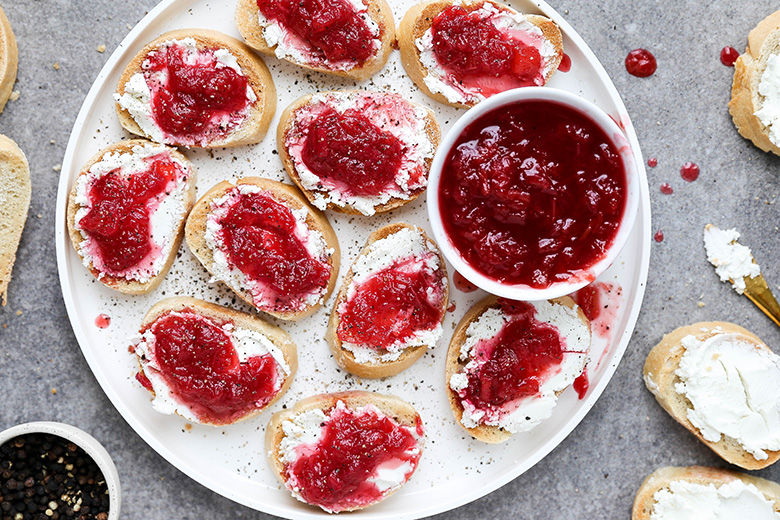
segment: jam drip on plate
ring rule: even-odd
[[[432,24],[433,50],[438,62],[449,75],[450,83],[481,94],[486,97],[513,88],[544,84],[543,60],[537,47],[541,42],[541,37],[525,32],[502,30],[497,27],[494,20],[496,15],[486,15],[475,9],[468,10],[460,6],[449,6],[435,17]]]
[[[584,271],[601,259],[614,239],[626,205],[627,181],[623,162],[615,147],[600,128],[584,114],[554,102],[536,100],[503,107],[487,113],[468,126],[454,144],[444,163],[439,196],[440,210],[446,234],[466,261],[484,275],[502,282],[544,288],[555,282],[585,275]]]
[[[359,14],[348,0],[257,0],[259,11],[267,18],[277,22],[310,46],[310,50],[317,61],[333,63],[347,61],[360,65],[367,61],[374,54],[374,46],[370,44],[376,37],[364,18],[365,14]]]
[[[434,329],[441,320],[443,312],[442,306],[441,271],[436,271],[426,268],[424,259],[409,257],[397,260],[390,266],[373,274],[356,286],[355,295],[348,299],[341,315],[337,333],[340,341],[377,348],[386,348],[396,343],[403,343],[414,337],[416,332]],[[437,290],[440,297],[431,299],[430,294],[437,294]]]
[[[160,368],[160,375],[170,388],[173,398],[190,409],[201,421],[217,424],[228,424],[258,408],[266,405],[274,396],[279,387],[276,362],[270,354],[250,357],[244,361],[240,361],[231,336],[221,326],[210,319],[192,312],[184,312],[165,315],[152,324],[151,329],[154,335],[154,356]]]
[[[297,232],[298,222],[290,209],[276,200],[268,193],[242,193],[218,221],[221,228],[220,234],[228,261],[242,272],[249,280],[263,285],[267,296],[267,289],[276,296],[276,310],[292,309],[298,301],[312,293],[320,291],[328,285],[331,269],[327,263],[312,257],[305,244]]]
[[[378,128],[368,117],[357,110],[348,110],[341,114],[328,106],[311,124],[302,152],[302,161],[315,175],[347,196],[377,196],[395,186],[395,179],[401,165],[404,150],[401,141],[393,135]]]
[[[247,78],[233,68],[220,63],[215,55],[216,49],[200,49],[194,53],[186,46],[179,44],[163,46],[149,54],[143,64],[145,78],[151,90],[152,113],[156,124],[167,134],[186,144],[223,137],[230,128],[241,122],[250,103]]]
[[[100,262],[100,270],[112,276],[123,276],[133,269],[150,270],[153,263],[153,257],[160,252],[160,245],[154,243],[151,234],[150,215],[158,206],[160,201],[169,194],[170,186],[176,179],[181,168],[166,154],[147,159],[147,170],[125,175],[119,170],[108,172],[92,182],[88,194],[90,208],[77,224],[89,236]]]
[[[299,455],[295,461],[286,468],[287,474],[293,476],[299,487],[298,491],[306,502],[317,505],[334,512],[370,504],[381,498],[388,490],[380,490],[370,478],[376,476],[377,469],[381,467],[398,468],[407,463],[409,468],[405,475],[405,480],[411,476],[419,461],[420,453],[417,438],[410,432],[371,406],[357,411],[342,407],[335,407],[330,414],[330,418],[322,427],[322,431],[316,445],[304,445],[297,448]]]

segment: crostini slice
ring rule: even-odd
[[[0,135],[0,192],[4,205],[0,214],[0,271],[0,292],[3,307],[7,302],[7,293],[17,252],[28,213],[31,197],[31,182],[29,165],[25,155],[15,142],[6,136]]]
[[[18,52],[17,43],[9,20],[0,7],[0,114],[3,111],[7,102],[10,98],[17,75],[18,59]]]

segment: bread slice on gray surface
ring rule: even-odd
[[[3,307],[7,302],[7,294],[18,247],[26,220],[31,198],[31,183],[29,166],[25,155],[15,142],[6,136],[0,135],[0,201],[2,201],[2,210],[0,210],[0,292]]]
[[[285,56],[285,60],[307,69],[360,81],[366,80],[384,67],[396,41],[395,23],[393,17],[392,11],[386,0],[363,0],[367,8],[367,14],[370,18],[379,28],[379,36],[380,44],[374,55],[362,64],[357,64],[344,70],[335,70],[326,66],[290,56]],[[258,4],[257,0],[238,0],[235,16],[236,24],[241,35],[249,46],[262,53],[271,56],[276,56],[277,44],[269,45],[264,34],[264,27],[260,25]]]
[[[211,148],[230,147],[260,142],[266,134],[276,109],[277,99],[276,89],[270,72],[262,59],[243,43],[236,39],[216,31],[204,29],[181,29],[165,33],[148,44],[133,58],[123,71],[117,86],[116,97],[121,98],[126,92],[126,87],[135,74],[142,72],[142,66],[148,54],[157,49],[167,41],[189,38],[195,40],[197,49],[225,49],[235,57],[242,74],[247,78],[249,86],[257,98],[247,109],[247,116],[237,127],[230,130],[225,135],[206,142],[191,143],[168,139],[163,139],[167,145]],[[129,111],[117,100],[116,112],[120,122],[127,131],[140,136],[152,139],[139,125]]]
[[[14,83],[17,75],[18,57],[17,43],[9,21],[0,6],[0,112],[1,114],[11,95]]]
[[[759,338],[740,326],[725,322],[701,322],[676,329],[663,337],[661,341],[651,350],[646,360],[643,371],[645,383],[661,406],[675,419],[724,460],[745,469],[755,470],[767,467],[780,459],[780,451],[766,451],[768,458],[764,460],[758,460],[735,439],[722,434],[718,442],[707,441],[696,426],[692,424],[688,417],[688,411],[692,409],[692,404],[684,395],[677,392],[674,386],[682,381],[675,373],[686,350],[682,343],[683,338],[692,335],[700,340],[704,340],[718,333],[735,334],[742,340],[756,348],[771,352],[768,346]]]
[[[680,481],[705,486],[712,484],[716,487],[738,480],[756,487],[766,500],[773,502],[773,511],[780,513],[780,485],[768,480],[728,470],[699,466],[689,467],[666,467],[660,468],[647,477],[640,486],[634,501],[632,511],[632,520],[650,520],[656,503],[655,494],[662,490],[668,490],[671,483]],[[746,516],[744,520],[751,520]]]

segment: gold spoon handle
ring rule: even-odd
[[[745,277],[746,289],[744,293],[751,301],[780,327],[780,305],[769,288],[762,274],[753,278]]]

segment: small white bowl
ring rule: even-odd
[[[626,137],[612,118],[595,104],[568,92],[548,87],[525,87],[500,93],[480,103],[467,111],[454,125],[442,141],[432,162],[427,191],[427,204],[429,216],[435,238],[444,255],[459,273],[476,286],[494,295],[521,301],[535,301],[555,298],[570,294],[590,283],[600,275],[613,263],[628,240],[639,206],[639,178],[635,157]],[[601,259],[568,281],[551,283],[548,287],[539,289],[523,284],[512,284],[500,282],[485,275],[473,268],[460,254],[446,233],[442,221],[439,203],[439,188],[443,165],[453,146],[468,125],[487,113],[500,107],[533,100],[550,101],[565,105],[588,116],[611,138],[623,161],[626,172],[627,187],[626,206],[614,240]]]
[[[92,436],[80,429],[63,423],[51,422],[32,422],[18,425],[0,432],[0,446],[17,437],[29,434],[40,433],[51,434],[66,439],[83,449],[85,453],[93,459],[104,476],[108,490],[110,502],[108,516],[108,520],[118,520],[120,511],[121,495],[118,472],[110,456],[103,446]]]

